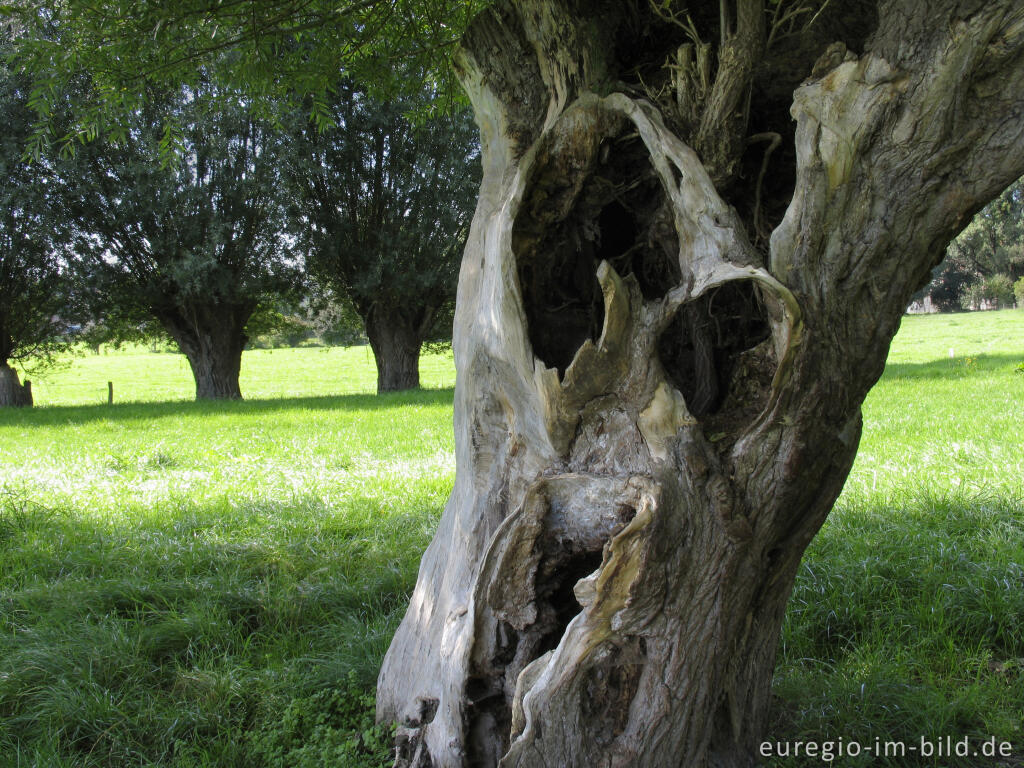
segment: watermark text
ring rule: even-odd
[[[936,738],[921,737],[917,742],[876,739],[870,741],[848,740],[843,738],[801,741],[762,741],[759,747],[760,757],[807,757],[820,760],[827,764],[839,759],[867,756],[883,758],[895,758],[911,756],[936,757],[1012,757],[1012,743],[991,738],[972,740],[968,737],[957,737],[945,736]]]

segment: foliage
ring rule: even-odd
[[[410,84],[394,72],[412,61],[422,77],[411,86],[415,89],[425,80],[439,84],[449,105],[456,97],[449,66],[450,50],[482,3],[478,0],[388,0],[384,2],[329,2],[325,0],[244,0],[228,3],[194,0],[171,3],[143,3],[127,0],[97,4],[84,0],[70,0],[56,5],[40,0],[29,0],[4,7],[22,27],[38,31],[22,46],[20,62],[36,78],[31,102],[42,120],[34,145],[37,149],[54,140],[67,150],[83,140],[122,138],[130,129],[134,114],[150,101],[150,92],[200,87],[208,74],[219,84],[217,94],[240,93],[257,108],[284,98],[307,99],[309,119],[324,128],[331,123],[327,101],[339,72],[375,89],[379,95],[391,96]],[[59,109],[59,100],[71,90],[76,93],[77,121],[70,132],[56,127],[50,119]],[[162,147],[165,157],[175,150],[169,142]],[[87,88],[81,88],[81,73],[87,72]],[[174,123],[168,119],[163,125],[170,130]],[[270,118],[273,107],[261,116]]]
[[[1024,309],[1024,277],[1020,277],[1013,285],[1013,291],[1018,308]]]
[[[66,217],[53,197],[52,168],[44,159],[32,165],[22,157],[32,124],[26,81],[10,71],[1,58],[9,45],[3,43],[0,47],[0,114],[4,114],[4,129],[0,137],[0,367],[11,361],[40,370],[68,347],[68,323],[75,320],[71,288],[65,268],[69,235]]]
[[[290,312],[286,313],[281,307],[265,306],[256,310],[247,323],[245,331],[250,340],[250,347],[258,348],[277,347],[295,347],[313,335],[311,323]]]
[[[1013,284],[1008,276],[1004,274],[996,274],[985,277],[968,287],[961,296],[961,303],[964,309],[999,309],[1012,307],[1014,302],[1014,291]]]
[[[330,345],[342,345],[365,344],[366,338],[363,323],[350,300],[344,297],[340,297],[328,291],[318,300],[312,302],[309,308],[310,317],[318,337]]]
[[[961,234],[949,246],[949,256],[975,274],[981,276],[1004,274],[1015,280],[1024,275],[1024,178],[1010,186],[997,198],[984,207],[971,221]]]
[[[341,84],[330,104],[333,127],[321,132],[308,123],[297,124],[290,169],[298,210],[293,233],[307,254],[307,268],[333,295],[346,299],[368,326],[372,342],[374,319],[413,329],[420,339],[450,338],[451,313],[459,264],[480,177],[476,132],[468,112],[413,122],[406,115],[436,97],[428,91],[402,100],[379,102],[348,84]]]
[[[299,271],[292,251],[281,234],[286,219],[278,172],[280,139],[270,126],[252,117],[242,99],[236,96],[229,108],[208,98],[209,89],[189,89],[156,99],[143,111],[123,144],[103,142],[88,145],[66,170],[66,188],[83,231],[76,245],[90,256],[90,275],[108,300],[112,295],[120,306],[137,308],[143,314],[182,311],[190,304],[217,301],[255,305],[296,284]],[[160,125],[172,119],[180,126],[181,159],[172,165],[161,165],[158,146],[164,138]]]
[[[250,339],[249,348],[261,349],[304,346],[349,346],[366,342],[362,321],[349,300],[337,297],[331,292],[310,281],[307,285],[308,291],[301,301],[258,309],[246,326],[246,332]]]
[[[958,237],[949,245],[944,261],[933,270],[932,281],[926,289],[939,309],[946,311],[980,306],[981,299],[998,301],[1000,306],[1007,306],[1000,281],[986,288],[981,284],[1000,275],[1008,277],[1011,282],[1024,276],[1024,179],[1017,181],[979,212]]]
[[[96,319],[86,322],[74,336],[74,341],[84,343],[94,354],[98,354],[103,346],[118,349],[128,344],[157,344],[170,341],[165,331],[151,318],[138,321],[130,317],[121,317],[116,306],[111,306]]]
[[[961,296],[972,284],[976,280],[976,276],[954,260],[949,259],[948,254],[946,259],[932,270],[932,281],[920,291],[914,298],[922,298],[926,295],[930,295],[935,306],[940,311],[947,312],[962,309]]]
[[[306,698],[293,699],[283,712],[267,713],[266,721],[248,734],[253,756],[268,768],[319,768],[328,764],[340,768],[387,768],[392,765],[391,750],[392,728],[374,723],[374,696],[357,685],[354,675],[350,675],[347,687],[324,689]]]

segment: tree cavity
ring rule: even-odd
[[[595,273],[598,266],[605,259],[621,277],[634,276],[646,300],[658,299],[680,282],[679,247],[670,204],[642,140],[629,122],[619,118],[610,136],[593,124],[571,124],[564,135],[549,142],[536,161],[513,232],[513,246],[530,341],[535,355],[547,366],[563,374],[586,339],[598,341],[604,319],[602,292]]]
[[[771,338],[771,325],[761,297],[761,290],[751,279],[724,283],[681,307],[658,340],[658,355],[668,382],[681,392],[692,415],[711,427],[730,431],[758,413],[764,407],[776,366],[775,353]]]
[[[477,633],[466,692],[470,705],[467,714],[467,748],[470,765],[496,765],[509,746],[513,723],[513,700],[520,675],[532,662],[558,647],[570,623],[583,609],[575,590],[579,582],[601,568],[606,544],[634,519],[639,501],[634,484],[619,478],[571,472],[538,480],[527,493],[514,525],[499,531],[483,568],[489,587],[475,597],[478,606]]]

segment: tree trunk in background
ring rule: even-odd
[[[165,312],[158,315],[161,323],[188,359],[195,380],[197,400],[241,399],[239,380],[242,353],[248,340],[244,330],[253,310],[250,305],[238,306],[214,306],[190,307],[186,312]]]
[[[377,384],[378,393],[419,388],[419,358],[422,347],[425,324],[422,320],[410,319],[395,308],[382,308],[375,304],[365,316],[365,326],[370,345],[373,352],[378,373]]]
[[[885,2],[862,55],[831,47],[793,95],[795,190],[763,253],[752,246],[758,216],[743,218],[719,189],[743,187],[733,161],[745,143],[742,125],[733,133],[753,66],[736,59],[763,18],[761,3],[741,0],[708,96],[688,118],[686,82],[676,90],[678,115],[615,80],[635,62],[613,60],[635,49],[615,37],[642,26],[614,18],[606,5],[545,0],[500,3],[481,15],[468,32],[457,64],[482,128],[485,175],[460,277],[455,324],[457,482],[378,680],[378,718],[399,722],[398,766],[666,766],[747,768],[754,765],[767,718],[776,645],[800,558],[832,507],[853,462],[861,430],[860,404],[880,374],[904,309],[951,239],[976,210],[1024,172],[1024,13],[1015,2]]]
[[[32,407],[33,401],[30,386],[27,381],[24,385],[20,382],[16,371],[4,362],[0,364],[0,407]]]

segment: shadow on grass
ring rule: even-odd
[[[1024,363],[1024,352],[1020,355],[992,355],[958,356],[954,358],[942,358],[922,363],[890,363],[886,365],[884,377],[888,379],[949,379],[960,378],[976,373],[1004,372],[1014,376],[1016,367]]]
[[[138,403],[123,403],[74,406],[39,406],[27,409],[0,409],[0,424],[8,423],[26,426],[51,426],[61,424],[75,424],[106,420],[113,421],[175,417],[183,415],[237,415],[258,414],[278,411],[309,410],[380,411],[411,406],[451,406],[454,392],[452,388],[423,389],[381,394],[349,394],[329,396],[253,399],[233,401],[165,401]]]
[[[773,744],[820,739],[823,733],[864,744],[891,742],[911,745],[949,735],[958,740],[967,737],[976,745],[995,736],[1000,742],[1019,740],[1020,711],[1024,703],[1024,591],[1024,529],[1022,499],[1012,491],[936,493],[924,489],[896,498],[858,498],[836,509],[803,558],[787,613],[774,682],[775,704],[768,737]],[[939,762],[915,751],[890,759],[864,753],[862,759],[836,760],[835,765],[860,766],[978,768],[996,763],[967,758]],[[765,761],[766,768],[819,768],[822,756],[803,755]]]
[[[383,654],[406,606],[429,531],[423,522],[438,513],[412,502],[399,514],[354,520],[340,512],[327,521],[319,498],[302,498],[269,511],[204,502],[173,511],[159,523],[141,521],[129,526],[98,522],[76,509],[48,510],[16,494],[1,495],[0,535],[0,756],[13,744],[24,745],[27,754],[52,746],[53,758],[31,764],[89,766],[146,765],[188,768],[263,764],[251,757],[261,738],[273,737],[282,713],[295,699],[352,685],[360,693],[371,691]],[[167,742],[181,742],[174,749],[241,754],[237,759],[184,762],[170,757]],[[372,697],[366,713],[372,724]]]

